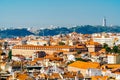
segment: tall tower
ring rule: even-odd
[[[102,26],[106,27],[106,18],[104,16],[103,21],[103,22]]]

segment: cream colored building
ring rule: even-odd
[[[120,55],[118,54],[108,54],[107,56],[107,60],[108,64],[120,64]]]
[[[86,42],[86,45],[88,49],[88,52],[97,52],[101,50],[102,49],[102,45],[100,43],[92,41],[94,40],[92,39],[90,39],[90,40]]]
[[[30,40],[26,42],[28,43],[26,44],[31,45],[38,45],[43,46],[48,44],[48,41],[44,40]]]
[[[59,51],[63,52],[61,51],[66,52],[72,52],[74,49],[74,47],[70,46],[42,46],[28,45],[17,45],[13,47],[12,50],[12,55],[22,55],[28,57],[32,56],[33,53],[37,51],[44,51],[48,54],[53,54],[55,52],[61,52]]]
[[[109,45],[109,46],[113,46],[113,38],[108,38],[102,37],[100,38],[94,38],[92,39],[96,42],[100,42],[98,43],[103,44],[105,43]]]

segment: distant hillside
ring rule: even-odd
[[[31,32],[26,29],[22,28],[24,29],[9,29],[0,31],[0,37],[3,38],[9,38],[13,37],[22,36],[32,35],[33,34],[34,36],[34,33]]]
[[[38,30],[35,32],[34,33],[29,31],[25,28],[21,29],[14,29],[0,30],[0,37],[3,38],[8,38],[20,36],[34,35],[43,36],[51,36],[61,34],[66,34],[70,33],[74,31],[78,33],[87,34],[97,33],[106,32],[120,33],[120,26],[111,26],[113,27],[106,26],[108,27],[98,26],[85,25],[83,26],[78,26],[70,28],[65,27],[61,27],[49,29]]]
[[[40,30],[38,34],[38,35],[43,36],[49,36],[50,35],[51,36],[61,34],[66,34],[72,32],[71,29],[65,28],[67,27],[64,27],[60,28],[48,29]]]
[[[78,26],[70,28],[66,28],[66,27],[59,28],[49,29],[39,30],[39,34],[37,34],[42,36],[45,35],[45,36],[52,35],[56,35],[62,33],[60,34],[65,34],[70,33],[74,31],[78,33],[87,34],[97,33],[106,32],[114,32],[115,34],[115,32],[119,33],[120,31],[120,26],[116,26],[110,27],[106,26],[108,27],[98,26],[84,25],[86,26]]]

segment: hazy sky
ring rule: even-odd
[[[1,26],[12,27],[47,27],[51,25],[60,26],[67,26],[84,25],[88,25],[86,24],[95,25],[102,25],[102,18],[105,16],[107,20],[107,25],[112,25],[110,24],[116,25],[120,25],[120,0],[0,0],[0,28]]]

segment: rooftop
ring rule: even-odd
[[[85,69],[92,68],[100,68],[100,64],[96,62],[84,62],[80,61],[76,61],[67,66],[73,67]]]

